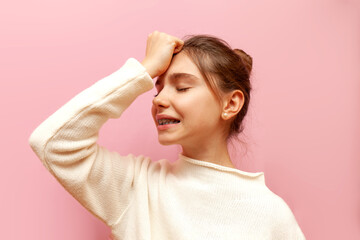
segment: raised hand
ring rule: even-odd
[[[151,77],[154,78],[160,75],[166,71],[169,66],[174,53],[178,53],[182,49],[184,42],[178,38],[162,32],[155,31],[148,35],[146,50],[146,55],[142,63]]]

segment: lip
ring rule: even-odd
[[[180,121],[180,120],[169,115],[163,114],[158,114],[156,115],[156,119],[157,129],[160,130],[164,130],[178,126],[181,122],[179,123],[173,124],[159,125],[158,122],[159,119],[172,119]]]
[[[180,120],[169,115],[163,114],[157,114],[156,117],[157,122],[159,119],[169,119]]]
[[[157,125],[157,129],[160,130],[166,130],[170,128],[177,127],[179,127],[177,126],[181,123],[176,123],[178,124],[171,124],[161,125]]]

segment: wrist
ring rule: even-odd
[[[144,59],[141,63],[144,67],[145,68],[147,73],[152,77],[150,78],[154,78],[156,77],[156,73],[155,72],[149,63],[145,60]]]

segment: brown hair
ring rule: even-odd
[[[244,96],[244,103],[241,109],[232,122],[227,137],[227,139],[243,131],[243,127],[242,123],[248,109],[250,98],[251,84],[249,79],[252,67],[252,58],[241,49],[231,49],[228,43],[221,39],[210,35],[186,35],[184,43],[183,50],[192,60],[197,66],[204,78],[219,98],[221,97],[221,91],[225,93],[235,90],[241,90]]]

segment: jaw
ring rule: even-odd
[[[178,144],[178,142],[176,141],[177,140],[172,138],[174,137],[161,135],[161,133],[159,133],[158,136],[158,140],[161,145],[166,145],[164,146],[169,145]]]
[[[181,121],[178,126],[164,130],[161,130],[157,129],[158,135],[158,140],[161,145],[169,145],[180,144],[184,139],[184,132],[182,128],[182,121]]]

